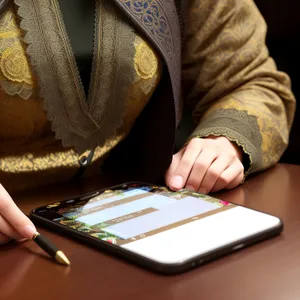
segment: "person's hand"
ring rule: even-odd
[[[230,189],[236,187],[243,181],[244,175],[244,168],[242,162],[242,151],[236,144],[231,142],[225,137],[209,137],[207,138],[195,138],[191,140],[187,146],[173,156],[172,162],[165,176],[166,185],[175,191],[184,188],[205,194],[218,191],[222,189]]]
[[[36,231],[35,227],[26,215],[24,215],[14,202],[10,196],[0,183],[0,245],[8,242],[12,240],[16,240],[31,239]]]

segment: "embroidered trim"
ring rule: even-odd
[[[138,26],[142,28],[148,36],[154,43],[166,62],[170,74],[174,96],[177,121],[179,121],[179,108],[181,88],[181,37],[178,16],[174,1],[170,0],[114,0],[114,2],[127,11],[128,14]]]
[[[196,137],[206,137],[210,135],[219,136],[225,136],[230,140],[237,143],[249,157],[250,163],[249,169],[245,171],[246,175],[263,169],[263,163],[261,150],[262,144],[262,137],[260,133],[260,130],[255,117],[248,115],[246,111],[240,111],[233,109],[220,109],[207,116],[209,119],[203,119],[200,124],[193,133],[191,138]]]
[[[52,129],[56,134],[56,138],[61,139],[64,147],[74,146],[79,153],[97,146],[103,146],[107,139],[116,136],[118,130],[123,124],[125,100],[124,94],[128,93],[130,85],[134,80],[134,70],[131,66],[134,55],[134,41],[135,35],[132,28],[125,22],[123,17],[110,0],[97,0],[96,5],[101,11],[96,27],[96,39],[98,43],[95,47],[93,62],[91,87],[88,99],[86,99],[73,52],[62,19],[57,0],[15,0],[15,4],[19,6],[18,13],[21,18],[21,28],[26,32],[25,41],[28,45],[27,52],[40,80],[40,92],[49,119],[52,123]]]

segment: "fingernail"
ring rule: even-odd
[[[31,225],[26,225],[23,230],[23,236],[27,238],[32,239],[36,231],[36,229]]]
[[[191,191],[196,191],[196,188],[192,185],[188,185],[186,188]]]
[[[207,194],[207,190],[204,188],[199,188],[199,193],[203,194]]]
[[[173,179],[171,184],[172,188],[179,189],[181,189],[183,186],[183,180],[182,176],[176,175]]]

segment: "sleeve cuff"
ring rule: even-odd
[[[226,136],[230,141],[234,142],[243,149],[244,155],[243,162],[245,169],[245,176],[263,169],[263,164],[261,151],[262,143],[262,138],[255,116],[249,116],[246,111],[240,111],[233,109],[219,109],[204,117],[189,138],[187,142],[196,137],[200,138],[207,137],[211,135],[216,136]]]

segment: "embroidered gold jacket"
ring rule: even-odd
[[[266,24],[252,1],[246,0],[186,0],[184,43],[180,45],[180,29],[174,2],[165,0],[131,0],[97,1],[96,30],[93,65],[89,95],[85,97],[72,51],[57,2],[48,0],[16,0],[1,13],[0,20],[0,183],[12,190],[31,187],[38,184],[70,179],[79,170],[78,154],[95,148],[95,156],[86,176],[99,173],[99,165],[106,171],[131,170],[131,179],[155,180],[161,176],[171,160],[176,124],[179,120],[182,104],[193,110],[195,129],[192,136],[224,135],[242,147],[250,162],[247,174],[268,168],[278,161],[288,143],[288,137],[295,110],[295,102],[287,75],[277,70],[274,61],[270,58],[265,44]],[[33,11],[38,14],[40,18],[32,18]]]

